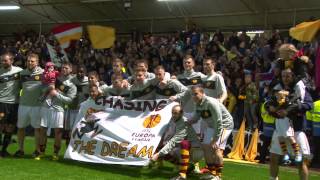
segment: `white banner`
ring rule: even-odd
[[[76,160],[97,163],[118,164],[144,166],[148,164],[150,159],[155,151],[170,120],[172,107],[178,103],[167,100],[159,100],[143,101],[139,100],[127,101],[121,99],[102,97],[95,101],[90,100],[83,104],[79,113],[85,116],[76,124],[73,129],[70,143],[65,154],[65,158]]]

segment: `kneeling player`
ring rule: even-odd
[[[190,151],[191,145],[191,141],[197,141],[197,136],[192,127],[188,125],[187,125],[185,116],[184,118],[183,115],[183,111],[181,105],[177,105],[172,108],[172,119],[175,123],[176,127],[176,132],[175,134],[166,144],[159,152],[153,155],[152,160],[155,161],[160,157],[164,156],[173,150],[176,146],[176,145],[180,143],[181,149],[181,153],[180,151],[181,156],[180,165],[179,176],[173,178],[171,179],[177,180],[182,179],[186,179],[186,175],[189,163]]]

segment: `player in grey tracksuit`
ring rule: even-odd
[[[165,76],[165,70],[163,66],[160,65],[155,68],[155,73],[156,77],[153,82],[155,87],[155,93],[156,99],[167,99],[171,96],[173,96],[177,94],[182,93],[187,90],[187,87],[186,87],[181,83],[178,81],[174,79],[166,79]]]
[[[228,138],[232,131],[233,127],[233,119],[231,115],[222,103],[220,103],[217,99],[210,97],[206,96],[202,87],[198,86],[194,86],[191,90],[192,94],[192,98],[196,104],[193,117],[190,121],[191,124],[198,121],[201,117],[204,122],[206,122],[207,126],[204,130],[204,136],[202,144],[209,173],[205,175],[205,178],[213,178],[220,179],[222,171],[223,165],[223,155],[222,153],[225,147]]]
[[[76,72],[77,70],[76,75],[75,75],[69,80],[76,86],[77,90],[77,94],[75,98],[73,99],[72,103],[68,105],[65,112],[64,117],[65,123],[64,121],[64,126],[66,141],[66,145],[68,145],[70,140],[70,132],[74,126],[76,122],[76,118],[79,111],[80,105],[83,102],[89,97],[89,83],[88,78],[86,75],[86,71],[85,67],[81,66],[78,66]]]
[[[179,176],[174,178],[177,179],[186,179],[186,175],[189,163],[190,157],[191,142],[198,142],[198,139],[196,134],[194,130],[191,126],[186,123],[187,119],[183,116],[183,110],[181,106],[179,105],[175,105],[172,109],[172,116],[171,120],[175,125],[175,133],[171,139],[167,141],[166,145],[157,153],[153,155],[152,160],[155,161],[160,157],[162,157],[168,154],[175,149],[177,145],[180,144],[180,155],[181,157],[179,167],[180,165],[179,172]]]
[[[39,65],[38,67],[39,59],[38,55],[34,54],[30,54],[27,58],[27,68],[20,72],[20,79],[22,86],[21,94],[19,103],[18,118],[17,126],[18,128],[18,132],[17,134],[18,138],[19,150],[15,153],[15,157],[22,157],[24,154],[24,149],[25,129],[29,124],[34,128],[35,146],[36,144],[35,150],[33,154],[34,157],[39,155],[40,149],[39,143],[40,133],[40,115],[41,103],[38,98],[42,96],[42,90],[43,88],[41,78],[44,71]]]
[[[200,72],[195,72],[193,68],[194,68],[195,64],[194,60],[191,56],[187,56],[183,61],[184,68],[184,72],[183,73],[178,75],[177,78],[183,85],[189,88],[194,85],[198,85],[202,83],[202,78],[204,78],[206,76]],[[194,108],[194,104],[190,98],[185,98],[187,99],[182,99],[182,105],[185,113],[190,113],[192,112]]]
[[[114,96],[120,98],[129,99],[130,97],[130,87],[132,87],[128,84],[125,86],[123,82],[124,80],[122,76],[113,76],[111,82],[112,80],[112,85],[107,88],[104,89],[103,94],[104,95],[108,97],[109,96]]]
[[[14,56],[10,53],[6,53],[1,56],[0,79],[0,122],[3,127],[4,138],[3,141],[2,148],[0,156],[4,157],[8,155],[7,148],[10,143],[12,134],[14,130],[17,119],[17,115],[19,96],[20,87],[19,78],[19,74],[22,70],[21,68],[12,65],[14,61]]]
[[[223,103],[227,97],[227,91],[223,77],[214,70],[215,66],[215,63],[213,59],[211,58],[205,58],[203,62],[203,68],[206,75],[203,79],[202,77],[202,85],[204,88],[205,94],[210,97],[213,97],[217,99],[221,102]]]
[[[189,90],[182,93],[177,94],[176,96],[171,96],[175,98],[174,99],[170,98],[172,100],[176,99],[180,101],[184,110],[185,116],[188,118],[190,118],[195,107],[194,103],[188,94],[191,87],[195,85],[199,85],[202,84],[202,79],[206,76],[200,72],[195,72],[193,68],[195,67],[195,63],[194,59],[191,55],[187,55],[184,59],[183,61],[184,71],[183,73],[178,75],[177,78],[184,86],[188,87]],[[201,128],[202,124],[200,120],[198,123],[192,125],[198,135],[201,136]],[[199,163],[196,163],[194,172],[196,173],[200,173]]]
[[[100,80],[99,77],[98,73],[96,71],[92,71],[88,73],[88,76],[89,86],[93,85],[97,86],[100,93],[103,93],[108,86],[109,85],[105,84],[106,83],[102,81],[98,81]],[[88,91],[87,93],[89,93]]]
[[[61,74],[58,78],[56,84],[56,89],[51,91],[49,94],[52,98],[48,97],[44,102],[41,111],[41,130],[44,137],[46,137],[45,135],[47,128],[54,128],[55,134],[54,152],[52,159],[57,160],[59,159],[58,154],[61,146],[62,130],[64,123],[64,116],[65,106],[71,104],[77,93],[77,89],[75,85],[71,81],[72,76],[70,74],[72,65],[68,63],[62,64]],[[45,145],[45,139],[41,137],[41,145]]]
[[[131,93],[130,95],[130,99],[146,100],[150,100],[154,99],[155,93],[154,95],[154,90],[155,86],[153,84],[153,79],[146,79],[143,71],[139,70],[136,70],[135,73],[135,79],[133,84],[130,89]]]
[[[160,65],[155,68],[155,73],[156,77],[153,81],[153,83],[155,87],[155,95],[156,99],[167,99],[171,96],[173,96],[179,93],[183,93],[189,89],[186,87],[178,81],[174,79],[166,79],[165,76],[165,70],[163,66]],[[168,129],[164,134],[164,135],[161,142],[165,142],[169,139],[167,138],[172,136],[175,132],[175,123],[172,121],[170,121]]]
[[[202,78],[204,78],[206,76],[200,72],[195,72],[193,68],[194,68],[195,64],[194,60],[192,56],[186,56],[183,61],[184,71],[183,73],[178,75],[177,78],[182,84],[189,88],[195,85],[198,85],[202,83]],[[182,103],[183,108],[185,113],[186,113],[187,117],[190,117],[190,115],[193,111],[194,107],[194,103],[193,103],[192,99],[187,96],[179,96]],[[200,126],[196,128],[195,128],[197,133],[200,133]]]

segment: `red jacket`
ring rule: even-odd
[[[46,85],[51,84],[55,84],[56,80],[59,75],[59,72],[54,70],[55,71],[48,72],[50,71],[45,71],[42,75],[42,80],[43,84],[48,84]]]

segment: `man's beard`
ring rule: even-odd
[[[11,66],[12,65],[2,65],[4,69],[9,69]]]

